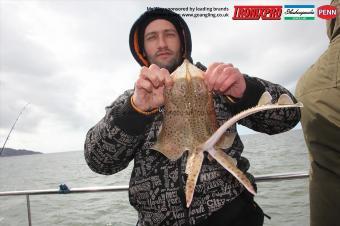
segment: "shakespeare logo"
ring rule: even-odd
[[[323,19],[327,19],[327,20],[335,18],[337,14],[337,8],[334,6],[328,5],[324,5],[317,8],[317,13],[318,17],[319,17]]]
[[[287,20],[314,20],[315,18],[315,6],[313,5],[284,5],[284,19]]]
[[[281,18],[282,10],[282,6],[234,6],[234,14],[232,18],[234,20],[261,20],[259,19],[266,20],[280,20]]]

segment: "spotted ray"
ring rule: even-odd
[[[188,176],[186,184],[186,203],[188,208],[192,202],[195,187],[204,157],[204,151],[208,152],[210,157],[214,159],[226,169],[242,183],[248,191],[255,195],[255,191],[251,183],[243,173],[236,167],[236,161],[226,154],[223,150],[229,148],[233,144],[236,133],[225,132],[239,120],[257,112],[271,109],[295,107],[302,107],[301,103],[294,104],[288,95],[282,94],[276,104],[271,103],[272,98],[268,92],[265,92],[260,99],[257,106],[246,110],[236,115],[231,118],[218,128],[216,118],[212,95],[208,90],[203,80],[203,71],[192,65],[189,61],[185,60],[182,65],[173,72],[171,76],[174,81],[173,87],[165,90],[164,118],[161,129],[156,142],[152,148],[160,152],[171,160],[176,160],[180,158],[186,150],[188,154],[186,169]]]

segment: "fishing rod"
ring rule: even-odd
[[[8,140],[10,136],[10,135],[14,128],[21,115],[25,109],[29,104],[28,102],[21,110],[18,115],[9,132],[6,139],[0,152],[0,157],[2,153]]]

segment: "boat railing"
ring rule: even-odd
[[[75,188],[71,188],[66,190],[56,189],[34,190],[12,191],[8,191],[0,192],[0,196],[18,196],[22,195],[26,196],[28,223],[29,226],[32,226],[31,216],[30,201],[30,195],[43,195],[60,194],[83,193],[109,192],[115,192],[128,191],[128,185],[121,186],[111,186],[91,187]],[[255,176],[256,182],[280,181],[281,180],[292,180],[297,179],[308,178],[309,176],[308,172],[289,172],[291,173],[269,174]]]

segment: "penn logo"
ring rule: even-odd
[[[317,10],[318,17],[319,17],[323,19],[329,20],[335,18],[337,14],[337,8],[334,6],[328,5],[324,5],[317,8]]]
[[[234,20],[261,20],[259,19],[266,20],[279,20],[281,19],[282,11],[282,6],[234,6],[234,14],[232,18]]]

